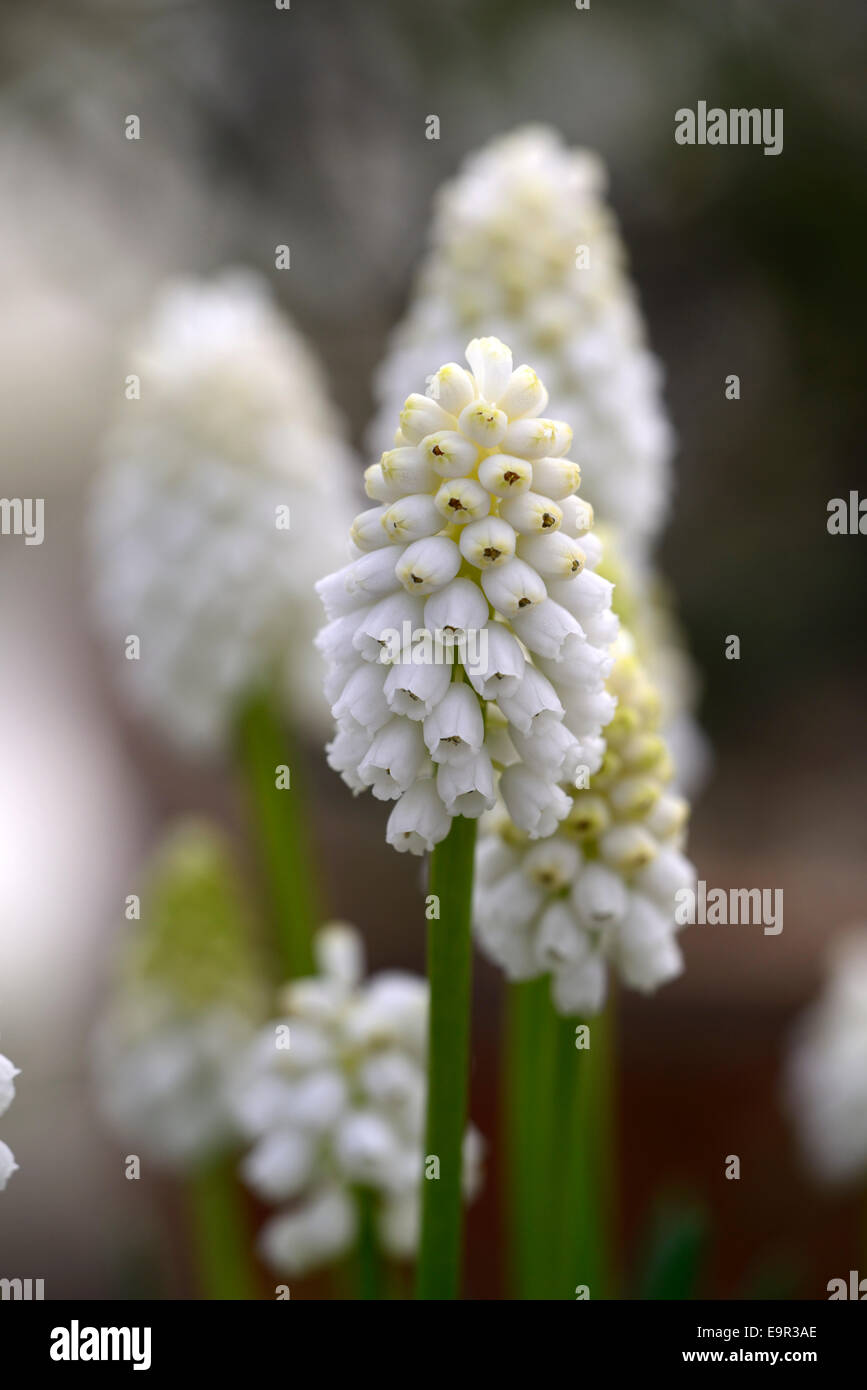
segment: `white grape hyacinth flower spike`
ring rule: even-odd
[[[397,1259],[413,1258],[418,1242],[425,1159],[426,1051],[429,990],[425,979],[393,970],[364,979],[363,950],[358,932],[343,923],[332,923],[320,930],[315,941],[317,974],[284,987],[281,1014],[262,1029],[245,1056],[236,1079],[234,1118],[251,1145],[240,1165],[241,1180],[264,1202],[279,1209],[262,1227],[258,1246],[265,1262],[280,1273],[299,1276],[340,1259],[351,1250],[358,1234],[358,1190],[373,1199],[377,1235],[384,1252]],[[463,1192],[470,1201],[481,1181],[482,1140],[471,1126],[463,1143]]]
[[[319,738],[329,723],[318,660],[306,656],[320,618],[312,584],[344,559],[357,466],[311,350],[274,303],[266,282],[251,272],[230,269],[209,281],[183,280],[167,285],[126,360],[129,392],[103,448],[105,464],[94,490],[90,545],[97,619],[115,658],[122,690],[135,712],[188,756],[216,756],[229,741],[238,704],[254,689],[267,684],[297,727]]]
[[[21,1073],[5,1055],[0,1054],[0,1117],[7,1111],[15,1096],[15,1078]],[[0,1191],[4,1190],[10,1178],[18,1170],[18,1165],[10,1148],[4,1141],[0,1140]]]
[[[475,932],[481,949],[515,981],[550,974],[553,1005],[564,1015],[594,1015],[604,1006],[611,967],[628,986],[648,993],[680,973],[683,964],[677,941],[679,890],[692,888],[697,874],[682,851],[689,808],[684,798],[671,790],[672,764],[664,739],[659,734],[660,702],[624,631],[615,646],[616,663],[608,682],[609,694],[618,700],[617,712],[605,731],[607,747],[601,766],[582,787],[565,789],[570,809],[555,833],[534,844],[515,820],[509,798],[485,820],[477,848],[474,905]]]
[[[549,396],[531,366],[514,367],[510,349],[497,338],[474,339],[465,350],[470,370],[450,361],[431,378],[426,395],[413,394],[404,402],[396,444],[365,472],[370,505],[351,528],[355,559],[317,585],[328,621],[316,640],[329,668],[325,686],[337,727],[328,749],[328,761],[356,793],[369,788],[378,799],[394,802],[386,835],[395,850],[423,854],[445,838],[455,815],[476,818],[494,805],[498,786],[516,824],[532,838],[548,836],[571,809],[565,785],[598,767],[604,750],[602,732],[617,703],[605,689],[618,622],[611,609],[612,585],[593,572],[601,557],[591,508],[576,496],[581,471],[567,456],[573,435],[566,424],[542,415]]]

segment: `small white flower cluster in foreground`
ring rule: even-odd
[[[820,1177],[830,1182],[867,1178],[867,928],[861,927],[845,935],[832,949],[824,991],[799,1022],[789,1059],[787,1079],[788,1097],[807,1159]]]
[[[15,1096],[15,1088],[14,1079],[20,1072],[5,1055],[0,1054],[0,1117],[4,1114],[11,1104]],[[6,1187],[9,1179],[18,1167],[10,1148],[0,1139],[0,1192]]]
[[[566,457],[573,435],[561,421],[541,418],[548,394],[530,366],[513,367],[512,352],[495,337],[471,341],[465,354],[472,371],[450,362],[433,377],[427,395],[410,395],[401,413],[397,442],[364,476],[373,506],[357,517],[351,531],[357,559],[318,585],[329,622],[316,640],[329,666],[326,689],[338,731],[328,750],[329,762],[356,793],[368,787],[378,799],[397,801],[386,827],[388,841],[397,849],[422,854],[446,837],[453,816],[477,817],[494,804],[497,784],[515,824],[533,838],[549,835],[570,810],[569,795],[557,784],[574,782],[581,769],[596,770],[605,747],[600,733],[614,711],[615,699],[604,689],[617,622],[611,610],[612,585],[593,572],[602,550],[591,530],[593,510],[575,496],[580,469]],[[454,642],[462,658],[453,665],[437,658],[444,639]],[[411,634],[409,644],[395,649],[394,632]]]
[[[166,288],[127,366],[140,377],[140,399],[126,400],[105,449],[107,464],[95,490],[91,545],[98,613],[120,663],[129,700],[156,724],[162,734],[190,753],[216,751],[226,742],[238,700],[259,682],[269,682],[286,698],[291,716],[319,733],[328,717],[321,698],[321,673],[306,654],[319,619],[312,583],[345,557],[345,530],[351,518],[354,462],[307,345],[275,308],[265,283],[249,272],[225,272],[212,282],[181,281]],[[127,637],[140,638],[140,658],[124,660]]]
[[[417,1246],[424,1164],[428,987],[424,980],[402,972],[386,972],[363,981],[363,954],[358,933],[339,923],[320,930],[315,945],[319,975],[287,985],[283,992],[284,1013],[261,1031],[238,1075],[235,1112],[240,1127],[255,1143],[242,1162],[242,1178],[266,1203],[286,1205],[261,1231],[260,1246],[266,1262],[283,1273],[299,1274],[339,1258],[351,1249],[356,1237],[358,1214],[354,1189],[369,1189],[377,1203],[378,1234],[385,1250],[397,1258],[411,1257]],[[467,1129],[464,1146],[463,1192],[471,1198],[480,1183],[481,1140],[476,1131]]]
[[[603,521],[617,527],[633,550],[646,550],[658,534],[667,509],[673,439],[661,397],[661,371],[646,345],[644,328],[615,219],[605,200],[606,173],[598,158],[585,150],[569,150],[554,129],[528,125],[496,140],[467,160],[458,177],[440,191],[433,224],[432,244],[406,318],[398,328],[378,377],[379,412],[371,433],[374,447],[386,447],[406,382],[423,377],[436,363],[456,356],[468,336],[482,331],[499,335],[540,372],[580,448],[576,456],[585,474],[584,494]]]
[[[555,835],[532,845],[500,808],[491,815],[478,845],[474,916],[479,944],[515,980],[551,973],[554,1005],[563,1014],[594,1014],[604,1004],[609,963],[627,985],[648,992],[678,974],[683,966],[675,935],[676,892],[694,883],[696,870],[681,852],[688,809],[686,802],[667,788],[673,771],[666,746],[658,732],[660,701],[623,632],[616,647],[616,663],[607,686],[619,705],[606,730],[607,751],[599,769],[584,788],[569,789],[569,811]]]

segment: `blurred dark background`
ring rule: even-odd
[[[858,1266],[855,1195],[822,1193],[802,1170],[779,1101],[779,1068],[791,1019],[817,986],[828,936],[865,915],[864,538],[827,534],[827,501],[867,483],[857,465],[864,432],[865,8],[855,3],[600,0],[581,13],[568,0],[296,1],[284,12],[264,0],[0,3],[0,291],[0,404],[4,426],[4,493],[46,497],[46,544],[0,546],[0,628],[4,657],[4,773],[0,795],[0,1035],[24,1075],[2,1131],[22,1166],[0,1204],[3,1272],[46,1278],[49,1296],[109,1297],[147,1287],[165,1196],[125,1183],[88,1100],[84,1048],[108,950],[143,856],[172,812],[201,807],[239,824],[236,790],[228,773],[186,767],[123,716],[90,630],[82,533],[100,436],[122,390],[124,340],[164,275],[244,263],[260,269],[320,355],[356,442],[371,412],[370,376],[405,305],[438,185],[482,142],[526,120],[545,120],[603,156],[679,439],[676,505],[660,551],[704,684],[701,717],[715,748],[715,771],[694,814],[691,852],[709,885],[784,888],[785,930],[775,938],[754,927],[688,929],[685,976],[652,1000],[622,997],[621,1182],[623,1259],[632,1268],[655,1195],[679,1192],[708,1206],[714,1241],[701,1292],[731,1299],[762,1284],[799,1297],[823,1297],[827,1280]],[[352,799],[313,748],[307,754],[331,909],[364,927],[373,963],[423,966],[423,925],[417,866],[386,851],[382,807]],[[473,1110],[493,1149],[488,1190],[471,1215],[470,1294],[500,1294],[495,1130],[500,979],[480,961]],[[703,99],[710,105],[784,108],[784,153],[773,159],[755,147],[681,147],[674,142],[674,111]],[[292,270],[273,271],[275,244],[291,245]],[[741,1182],[723,1179],[728,1153],[742,1156]],[[140,116],[142,140],[123,139],[124,118]],[[741,636],[741,661],[724,659],[727,635]],[[440,115],[441,140],[424,139],[427,114]],[[740,375],[741,400],[724,398],[728,374]]]

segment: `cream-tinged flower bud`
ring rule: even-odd
[[[656,837],[662,841],[666,841],[678,835],[685,827],[689,818],[689,803],[681,796],[670,793],[661,795],[647,817],[647,826]]]
[[[363,475],[365,493],[372,500],[387,504],[397,500],[403,495],[404,489],[401,483],[387,478],[380,462],[367,466]]]
[[[534,490],[554,500],[565,500],[577,491],[581,480],[580,467],[575,463],[565,458],[553,457],[545,457],[534,462],[532,466],[533,478],[532,485]]]
[[[472,376],[465,369],[455,362],[448,362],[431,377],[428,393],[449,415],[457,417],[465,407],[476,397],[476,385]]]
[[[515,530],[499,517],[489,516],[483,520],[469,524],[460,532],[459,543],[462,556],[469,563],[482,570],[503,566],[514,557],[516,546]]]
[[[483,571],[481,578],[482,588],[489,602],[505,619],[513,618],[523,610],[540,603],[547,597],[547,591],[544,582],[534,569],[519,559],[513,558],[506,563]]]
[[[466,350],[472,373],[448,363],[429,383],[429,396],[408,398],[394,444],[368,476],[368,490],[381,505],[357,520],[355,547],[375,546],[377,524],[395,544],[369,549],[319,586],[330,622],[317,641],[329,665],[325,686],[341,725],[328,756],[353,791],[369,784],[382,800],[399,795],[386,832],[392,844],[419,854],[443,838],[452,815],[478,816],[493,803],[498,778],[505,777],[527,835],[543,836],[572,806],[568,791],[598,769],[602,756],[601,726],[617,704],[603,687],[608,668],[604,647],[617,632],[616,620],[606,626],[611,592],[602,579],[575,605],[589,613],[602,642],[586,629],[571,604],[571,586],[581,580],[586,548],[599,558],[589,531],[580,547],[574,537],[557,535],[563,513],[560,502],[530,486],[535,476],[546,477],[563,503],[580,476],[576,466],[560,458],[569,446],[571,431],[554,419],[535,418],[548,398],[532,367],[513,368],[511,352],[499,339],[478,338]],[[418,730],[396,745],[394,719],[421,723],[427,751],[418,763]],[[519,942],[501,943],[513,968],[536,957]],[[424,602],[423,616],[403,610],[396,596]],[[388,663],[380,688],[369,673]],[[544,576],[549,574],[558,593],[549,595]]]
[[[481,483],[495,497],[506,499],[519,495],[529,490],[533,476],[532,467],[527,461],[508,454],[497,453],[487,456],[479,465],[478,476]]]
[[[500,514],[518,533],[537,534],[553,534],[559,528],[562,518],[562,513],[558,505],[550,498],[528,490],[517,497],[505,500],[500,506]]]
[[[466,350],[466,357],[471,369],[479,394],[487,401],[499,401],[506,391],[513,376],[513,360],[511,350],[495,336],[471,340]]]
[[[534,370],[525,364],[515,370],[503,394],[496,401],[511,421],[527,416],[536,416],[546,407],[549,398],[547,391]]]
[[[399,496],[428,491],[434,483],[434,474],[429,461],[421,449],[411,446],[399,446],[383,453],[380,462],[383,477],[386,483],[396,489],[400,488]]]
[[[426,436],[440,430],[453,428],[453,418],[443,407],[429,396],[415,393],[408,397],[400,414],[400,431],[411,444],[418,444]]]
[[[388,544],[390,538],[382,523],[388,509],[384,505],[367,510],[357,515],[350,529],[350,538],[352,545],[362,552],[377,549]]]
[[[455,543],[445,536],[437,535],[417,541],[408,546],[400,558],[395,568],[395,576],[410,594],[427,595],[449,583],[459,572],[461,560],[460,553]]]
[[[485,401],[473,401],[462,411],[458,419],[459,430],[481,449],[495,449],[502,442],[508,427],[508,418],[503,411]]]
[[[510,424],[501,441],[503,452],[514,453],[533,461],[547,457],[556,458],[566,453],[571,446],[573,437],[571,429],[562,422],[550,419],[522,419]]]
[[[387,542],[406,543],[434,535],[442,528],[442,519],[433,498],[426,494],[417,494],[400,499],[384,510],[380,523]]]
[[[512,625],[518,637],[532,653],[554,662],[567,662],[583,648],[588,645],[577,620],[564,608],[548,597],[537,604],[515,615],[512,619]]]
[[[526,874],[547,893],[555,894],[567,889],[581,866],[582,858],[579,850],[565,838],[555,835],[550,838],[537,843],[525,855],[522,861],[522,871]]]
[[[580,541],[567,535],[562,531],[557,531],[553,534],[523,534],[518,538],[517,551],[518,557],[528,563],[546,580],[568,580],[580,574],[585,565],[586,555]]]
[[[434,498],[435,507],[440,517],[440,527],[445,522],[461,526],[480,520],[490,512],[491,498],[489,492],[479,481],[471,478],[449,479],[441,485]]]
[[[447,478],[465,476],[475,467],[478,456],[478,447],[456,431],[447,430],[433,433],[422,440],[419,447],[426,460],[439,476]]]
[[[329,619],[340,617],[359,609],[392,592],[398,587],[395,581],[395,568],[398,556],[393,547],[387,547],[364,555],[317,583],[316,589]]]
[[[594,525],[594,514],[592,506],[585,500],[576,496],[562,498],[560,502],[562,514],[561,528],[569,536],[576,538],[583,537]]]
[[[657,852],[657,846],[652,836],[640,825],[618,825],[607,830],[600,838],[600,851],[605,862],[624,873],[633,874],[651,863]]]

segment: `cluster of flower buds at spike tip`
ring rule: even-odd
[[[265,683],[294,724],[319,738],[328,726],[319,662],[306,656],[321,615],[312,584],[345,558],[356,466],[312,351],[271,299],[267,283],[251,272],[225,271],[211,281],[183,280],[165,286],[129,354],[128,389],[103,447],[105,465],[95,485],[90,530],[96,616],[115,660],[123,692],[133,710],[186,755],[217,755],[229,741],[238,704]]]
[[[15,1078],[20,1072],[6,1056],[0,1053],[0,1117],[4,1114],[11,1104],[15,1096]],[[6,1143],[0,1140],[0,1192],[4,1189],[12,1175],[18,1168],[11,1150]]]
[[[594,572],[601,556],[590,507],[576,496],[580,471],[568,457],[572,431],[558,420],[543,417],[548,394],[531,366],[513,367],[511,350],[495,337],[472,340],[465,353],[470,370],[449,362],[432,377],[426,395],[411,395],[403,407],[396,444],[365,472],[370,505],[351,528],[355,559],[317,586],[328,621],[316,640],[329,668],[326,689],[338,730],[328,749],[329,762],[351,788],[394,803],[386,834],[395,849],[421,854],[445,839],[453,816],[476,818],[495,804],[497,783],[515,824],[531,838],[548,836],[568,814],[572,801],[560,785],[598,767],[605,747],[600,733],[614,712],[615,699],[605,690],[618,623],[611,609],[612,585]]]
[[[228,1099],[235,1066],[266,1012],[261,970],[253,949],[250,917],[223,836],[205,823],[190,821],[176,826],[160,849],[150,870],[148,888],[141,901],[142,921],[134,923],[120,963],[119,979],[93,1039],[95,1094],[102,1115],[113,1131],[156,1163],[179,1172],[188,1172],[238,1141]]]
[[[824,990],[797,1023],[788,1058],[786,1076],[786,1099],[796,1125],[805,1158],[815,1174],[829,1184],[867,1180],[867,926],[852,928],[832,944]]]
[[[428,987],[425,980],[404,972],[387,972],[364,979],[363,950],[359,934],[345,924],[333,923],[321,929],[315,940],[317,974],[284,987],[281,1016],[263,1028],[248,1050],[237,1077],[234,1108],[238,1125],[251,1144],[241,1164],[241,1178],[261,1200],[280,1209],[261,1229],[259,1244],[264,1261],[280,1273],[299,1275],[342,1258],[355,1244],[359,1218],[357,1194],[365,1191],[374,1201],[377,1235],[383,1250],[397,1259],[411,1259],[417,1248],[422,1182],[439,1174],[425,1172],[424,1134]],[[475,1129],[467,1128],[463,1146],[463,1192],[470,1201],[481,1182],[482,1139]]]
[[[662,400],[660,365],[649,349],[618,226],[606,199],[606,172],[599,158],[587,150],[568,148],[554,129],[530,124],[498,138],[468,158],[457,176],[439,192],[432,221],[431,247],[421,269],[407,315],[395,333],[377,379],[378,412],[370,433],[373,447],[385,447],[407,381],[430,369],[426,364],[458,355],[470,333],[497,333],[544,378],[561,415],[574,430],[578,461],[585,473],[583,493],[601,519],[627,537],[630,551],[646,551],[659,533],[668,506],[673,435]]]
[[[615,646],[616,662],[607,686],[618,707],[605,732],[607,747],[599,769],[581,787],[568,789],[569,808],[556,833],[535,844],[515,822],[508,801],[485,819],[477,850],[474,916],[477,939],[484,951],[516,981],[551,973],[554,1006],[565,1015],[590,1015],[600,1011],[606,998],[608,966],[614,967],[623,983],[647,993],[679,974],[683,964],[676,939],[678,891],[695,886],[695,869],[682,852],[688,815],[687,802],[669,788],[673,770],[667,747],[659,732],[659,696],[633,653],[631,639],[622,631]]]

